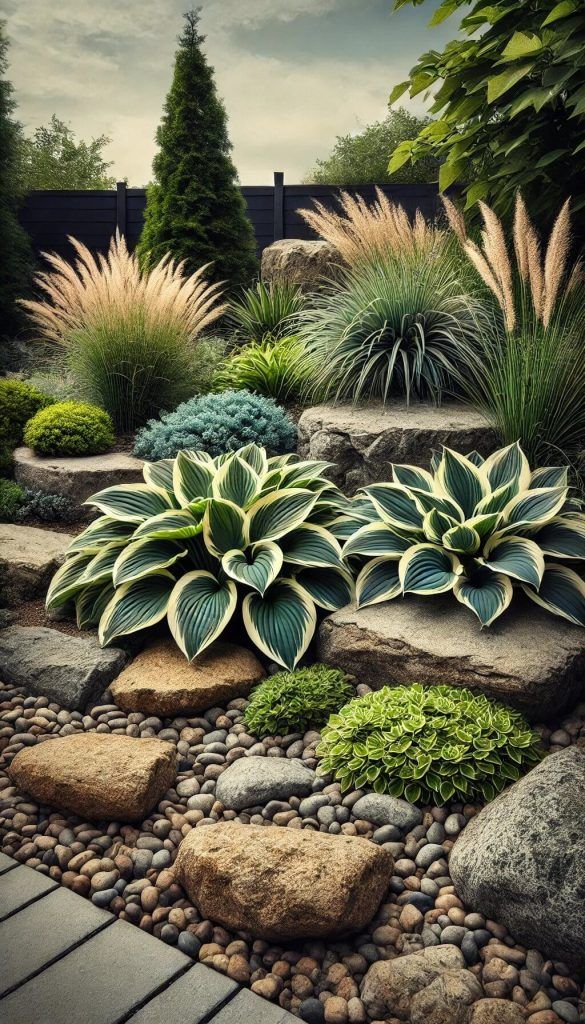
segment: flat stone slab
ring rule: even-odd
[[[31,489],[65,496],[80,506],[91,495],[104,488],[118,484],[143,482],[142,468],[143,462],[128,453],[116,452],[99,455],[82,457],[54,457],[37,455],[30,448],[20,447],[14,453],[14,475],[18,483]]]
[[[288,800],[290,796],[303,797],[310,793],[315,776],[314,771],[306,767],[301,760],[252,756],[240,758],[232,763],[219,777],[216,784],[215,797],[231,810],[240,810],[258,805],[263,805],[272,800]]]
[[[31,599],[45,593],[52,575],[64,559],[66,549],[73,539],[69,534],[22,525],[0,523],[0,599],[3,603],[12,604]]]
[[[196,714],[212,707],[223,706],[239,696],[247,696],[253,685],[261,680],[265,674],[263,667],[252,652],[236,645],[222,642],[215,643],[190,663],[172,639],[162,639],[146,647],[117,678],[110,688],[115,702],[126,711],[136,711],[167,718],[178,714]]]
[[[317,659],[348,671],[375,689],[386,685],[431,684],[441,683],[468,687],[519,708],[531,721],[540,721],[558,713],[579,699],[585,691],[585,632],[565,620],[542,611],[518,594],[510,608],[489,628],[481,629],[474,615],[450,595],[424,598],[410,595],[359,610],[350,605],[332,614],[322,622],[318,637]]]
[[[19,910],[31,904],[53,890],[57,888],[57,883],[52,879],[21,865],[3,874],[0,886],[0,921],[4,921]]]
[[[94,635],[86,633],[72,636],[48,627],[24,626],[11,626],[0,631],[0,677],[7,683],[21,687],[32,695],[42,695],[68,709],[83,711],[93,700],[97,699],[124,667],[128,660],[128,654],[119,648],[113,647],[102,649]]]
[[[536,767],[485,807],[470,822],[456,842],[450,854],[450,872],[457,891],[468,906],[505,925],[516,940],[580,971],[585,970],[585,916],[583,909],[585,886],[585,749],[572,746],[547,757]]]
[[[187,973],[178,978],[172,985],[156,996],[132,1017],[132,1024],[206,1024],[212,1019],[214,1024],[217,1018],[209,1016],[227,1001],[233,998],[238,991],[238,985],[233,981],[201,964],[195,964]],[[262,1006],[259,997],[253,996],[256,1011]]]
[[[361,838],[310,831],[222,822],[191,830],[180,845],[174,867],[175,875],[203,916],[236,931],[243,931],[276,942],[341,933],[359,930],[373,917],[387,889],[393,869],[393,859],[386,849]]]
[[[154,738],[136,738],[98,733],[83,733],[57,738],[20,750],[13,759],[8,770],[10,777],[19,788],[30,794],[38,801],[94,820],[139,821],[145,818],[174,782],[176,774],[176,750],[173,744]]]
[[[379,402],[361,406],[324,404],[304,410],[298,424],[299,452],[302,458],[331,461],[337,464],[327,475],[349,494],[367,484],[391,479],[391,463],[405,463],[428,468],[432,450],[446,445],[464,454],[476,448],[485,457],[497,447],[496,434],[478,410],[460,404],[446,403],[440,406],[417,402],[407,406],[405,402],[395,401],[384,407]]]

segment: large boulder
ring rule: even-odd
[[[471,971],[464,969],[446,971],[437,977],[426,987],[413,996],[410,1006],[410,1024],[468,1024],[470,1008],[472,1004],[483,996],[483,991],[478,980]]]
[[[330,614],[322,624],[318,636],[317,655],[319,660],[336,665],[375,689],[385,685],[431,684],[442,683],[469,687],[490,697],[500,699],[524,712],[531,719],[537,721],[555,714],[578,699],[585,690],[585,647],[582,630],[567,621],[538,608],[526,598],[516,593],[512,606],[488,628],[482,630],[474,614],[449,595],[437,597],[417,597],[410,595],[358,610],[352,605]]]
[[[467,826],[453,847],[450,858],[450,873],[457,891],[468,906],[505,925],[518,941],[578,970],[585,970],[585,830],[585,750],[573,746],[549,756],[538,766],[485,807]]]
[[[191,830],[182,841],[174,867],[176,880],[182,885],[203,916],[236,931],[242,931],[275,942],[323,936],[359,930],[373,917],[386,891],[393,869],[393,859],[387,851],[361,838],[301,830],[223,822]]]
[[[404,1021],[409,1021],[411,1004],[415,995],[425,989],[437,978],[449,971],[462,971],[465,967],[464,955],[456,945],[445,944],[426,948],[420,951],[390,960],[379,960],[370,967],[361,984],[361,997],[371,1019],[391,1017]]]
[[[296,239],[281,239],[264,248],[261,260],[261,277],[264,283],[282,282],[299,286],[303,291],[311,291],[320,286],[324,281],[335,276],[343,265],[343,261],[337,249],[331,243],[321,240],[311,241]]]
[[[311,792],[315,773],[299,760],[282,758],[269,758],[254,755],[235,760],[218,778],[215,793],[216,798],[222,802],[227,809],[240,811],[245,808],[265,804],[272,800],[288,800],[291,796],[302,797]]]
[[[124,667],[128,659],[127,652],[117,647],[101,648],[96,637],[85,632],[72,636],[48,627],[24,626],[16,625],[0,630],[0,678],[5,682],[22,688],[31,695],[42,695],[68,709],[82,711],[94,700],[98,698]]]
[[[30,448],[20,447],[14,453],[14,474],[17,481],[21,486],[67,497],[81,508],[87,498],[101,489],[118,484],[143,482],[142,470],[143,462],[127,453],[118,452],[82,457],[57,457],[36,455]]]
[[[445,445],[463,453],[476,449],[485,456],[496,448],[496,435],[483,416],[477,411],[464,405],[451,403],[438,406],[416,402],[408,406],[401,399],[384,406],[377,402],[359,406],[325,404],[306,409],[299,419],[299,452],[302,458],[332,461],[335,465],[329,474],[331,479],[350,494],[367,484],[391,479],[391,463],[405,463],[428,468],[432,450]]]
[[[67,534],[27,526],[2,523],[0,527],[0,599],[2,603],[11,604],[30,599],[45,593],[51,577],[64,559],[66,549],[73,538]]]
[[[142,821],[174,782],[176,773],[176,751],[174,745],[155,738],[142,738],[94,733],[83,733],[54,739],[20,750],[12,761],[9,770],[10,777],[19,788],[29,793],[38,801],[78,815],[84,819],[127,821]]]
[[[262,665],[251,651],[229,643],[217,642],[189,663],[173,640],[165,638],[156,641],[145,648],[117,678],[110,689],[117,704],[126,711],[137,711],[161,717],[198,713],[228,703],[236,697],[248,695],[253,685],[261,680],[265,674]]]

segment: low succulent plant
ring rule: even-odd
[[[585,560],[585,516],[578,501],[570,497],[566,469],[554,467],[530,470],[526,456],[516,442],[483,459],[476,451],[464,456],[446,447],[441,455],[434,455],[431,472],[408,465],[393,465],[393,482],[369,485],[355,501],[353,511],[340,517],[345,538],[344,559],[357,573],[356,598],[359,608],[409,593],[428,596],[452,591],[457,600],[472,610],[484,626],[488,626],[509,607],[517,586],[535,603],[575,624],[585,625],[585,582],[575,570],[562,564],[563,560]]]
[[[319,727],[326,721],[330,714],[336,711],[354,696],[354,690],[343,671],[321,664],[317,664],[287,672],[280,672],[265,679],[254,690],[244,714],[245,723],[250,732],[259,737],[289,734],[293,732],[304,732],[312,725]]]
[[[353,596],[353,579],[343,562],[340,545],[328,528],[347,502],[337,488],[322,476],[329,463],[299,461],[295,455],[267,456],[265,449],[252,444],[214,459],[203,451],[181,451],[176,458],[144,464],[144,482],[111,487],[96,493],[86,503],[103,513],[69,546],[67,559],[54,576],[47,597],[47,608],[54,609],[74,601],[79,628],[98,624],[101,645],[155,625],[165,618],[179,647],[190,661],[221,635],[240,605],[245,630],[259,649],[279,664],[292,669],[307,649],[316,627],[317,607],[330,611],[345,605]]]
[[[501,790],[535,765],[543,755],[538,734],[533,733],[521,714],[482,695],[475,695],[468,689],[445,685],[429,686],[414,685],[383,688],[351,701],[329,719],[317,750],[320,774],[332,773],[343,789],[370,787],[377,793],[385,793],[414,802],[443,804],[455,798],[465,802],[475,799],[492,800]]]

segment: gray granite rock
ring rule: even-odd
[[[240,758],[221,774],[217,782],[215,796],[229,809],[238,810],[266,803],[271,800],[286,800],[291,796],[302,797],[310,793],[315,774],[298,760],[269,758],[254,756]]]
[[[276,241],[263,250],[261,262],[261,277],[264,283],[283,282],[296,285],[307,291],[314,290],[326,279],[330,278],[338,272],[343,262],[337,249],[331,243],[321,240],[305,240],[288,238]]]
[[[585,750],[573,746],[549,756],[522,779],[506,790],[471,820],[453,847],[450,858],[450,872],[457,892],[468,906],[505,925],[518,941],[578,970],[585,969],[585,916],[583,912],[585,887]]]
[[[422,822],[423,815],[419,808],[405,801],[388,795],[369,793],[356,801],[352,808],[352,812],[356,818],[364,819],[380,826],[385,825],[392,825],[406,832]]]
[[[51,577],[64,559],[66,549],[73,538],[69,534],[22,525],[4,523],[0,525],[0,599],[2,603],[12,604],[30,599],[45,593]]]
[[[102,649],[95,636],[85,633],[73,637],[52,628],[31,626],[10,626],[0,631],[0,679],[12,685],[21,686],[31,695],[42,695],[71,710],[84,710],[89,703],[97,698],[123,668],[128,659],[128,653],[116,647]]]

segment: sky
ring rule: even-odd
[[[235,164],[243,185],[271,183],[273,170],[284,171],[287,183],[299,182],[317,159],[327,157],[337,136],[355,132],[386,115],[388,94],[394,85],[404,79],[422,51],[440,47],[456,33],[455,18],[432,30],[426,27],[437,2],[392,13],[392,0],[200,0],[202,32],[206,35],[205,51],[215,70],[217,86],[227,110]],[[188,0],[0,0],[10,40],[10,74],[17,102],[17,116],[28,134],[54,114],[71,125],[77,136],[87,140],[104,134],[112,140],[105,153],[113,163],[112,173],[138,187],[150,181],[156,129],[172,75],[173,56]],[[422,113],[425,104],[419,97],[405,106]]]

